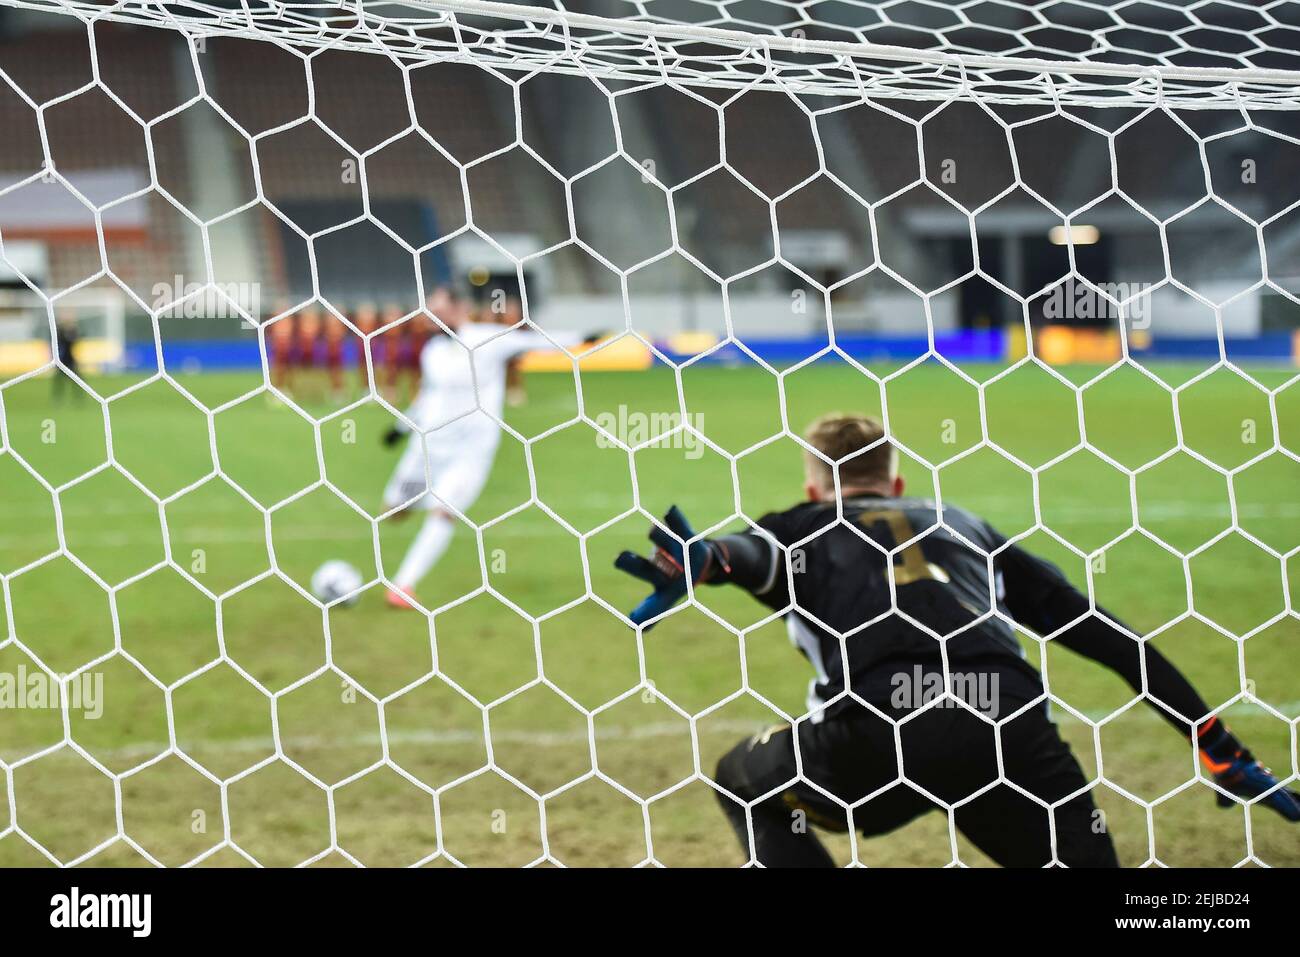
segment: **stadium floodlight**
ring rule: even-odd
[[[1067,226],[1063,225],[1054,226],[1049,230],[1048,237],[1050,242],[1054,245],[1060,246],[1069,245],[1091,245],[1097,243],[1100,238],[1100,231],[1096,226],[1083,224]]]

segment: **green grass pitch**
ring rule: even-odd
[[[88,665],[104,678],[101,716],[43,708],[0,708],[0,864],[47,862],[27,837],[59,860],[91,863],[324,864],[524,864],[548,857],[569,865],[738,865],[743,859],[702,776],[742,734],[800,713],[809,671],[775,623],[743,594],[708,588],[700,596],[739,636],[695,608],[684,609],[642,640],[586,593],[626,610],[640,589],[610,566],[620,548],[643,546],[644,517],[617,518],[638,503],[656,515],[676,501],[700,529],[793,504],[801,489],[799,447],[779,434],[829,410],[887,411],[895,436],[938,470],[943,498],[981,513],[1009,535],[1043,524],[1093,558],[1098,599],[1156,642],[1216,705],[1251,689],[1260,702],[1234,704],[1228,722],[1275,771],[1294,774],[1300,697],[1300,625],[1292,614],[1237,643],[1200,618],[1245,635],[1297,603],[1300,560],[1280,560],[1235,532],[1201,549],[1233,523],[1283,555],[1300,545],[1300,465],[1271,447],[1300,451],[1300,392],[1279,369],[1252,372],[1263,390],[1225,367],[1193,383],[1194,367],[1154,367],[1175,392],[1127,368],[1076,392],[1041,369],[1023,366],[981,390],[933,362],[878,384],[847,365],[822,363],[777,378],[758,368],[688,367],[680,381],[693,420],[724,453],[671,441],[629,457],[577,423],[524,446],[506,437],[488,488],[470,515],[485,531],[462,529],[420,593],[436,617],[391,612],[375,587],[355,607],[323,613],[271,570],[302,585],[325,558],[345,558],[373,577],[377,558],[393,572],[416,523],[370,522],[397,454],[377,441],[391,419],[374,403],[344,411],[307,401],[320,427],[257,394],[209,418],[165,381],[123,394],[127,378],[91,380],[111,402],[51,403],[48,379],[12,382],[0,390],[0,576],[0,674],[36,670],[29,652],[62,674]],[[1125,864],[1230,865],[1253,856],[1268,865],[1300,865],[1300,832],[1269,811],[1219,810],[1203,783],[1171,793],[1195,774],[1192,752],[1112,675],[1058,648],[1025,638],[1030,660],[1046,665],[1054,694],[1100,726],[1056,712],[1085,769],[1104,778],[1096,793]],[[885,838],[830,838],[836,857],[876,865],[988,864],[934,813]],[[674,373],[585,373],[580,395],[588,415],[669,412],[679,407]],[[579,402],[573,376],[530,375],[528,404],[507,414],[512,428],[533,438],[573,418]],[[260,385],[254,374],[180,376],[196,400],[215,410]],[[67,549],[111,587],[171,559],[211,594],[164,566],[109,594],[59,551],[54,498],[14,459],[13,450],[57,489]],[[1039,528],[1026,543],[1084,582],[1085,562]],[[1042,469],[1079,443],[1081,418],[1091,444],[1137,477],[1084,450]],[[911,490],[935,487],[925,463],[904,458]],[[1080,386],[1102,370],[1071,367],[1057,371]],[[104,462],[109,440],[117,463],[164,506]],[[1185,450],[1146,467],[1179,445],[1232,472],[1230,479]],[[965,370],[983,383],[1002,370],[982,365]],[[985,445],[986,436],[1038,474]],[[1137,505],[1143,530],[1127,535]]]

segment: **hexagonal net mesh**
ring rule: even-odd
[[[1213,640],[1210,705],[1269,743],[1280,779],[1296,777],[1297,703],[1260,687],[1260,666],[1294,682],[1294,606],[1288,570],[1298,552],[1287,419],[1299,283],[1300,16],[1295,3],[857,2],[610,0],[576,10],[468,0],[369,4],[2,0],[15,16],[55,17],[66,29],[0,49],[1,126],[26,146],[0,162],[0,241],[10,289],[34,302],[48,350],[30,363],[0,345],[0,458],[18,533],[2,538],[0,662],[0,703],[26,700],[48,678],[56,727],[21,716],[4,739],[0,846],[68,865],[124,854],[149,863],[477,862],[696,863],[725,855],[684,796],[731,799],[712,771],[717,737],[755,726],[749,704],[781,723],[806,723],[849,691],[799,707],[753,643],[799,605],[756,615],[695,592],[649,636],[624,616],[632,592],[603,578],[619,535],[684,499],[705,535],[743,526],[800,491],[772,451],[798,461],[806,419],[844,403],[877,411],[913,485],[990,510],[1067,563],[1095,609],[1111,556],[1147,548],[1116,594],[1137,607],[1135,642]],[[1132,813],[1126,863],[1197,859],[1199,810],[1179,818],[1182,797],[1212,790],[1236,802],[1241,836],[1225,862],[1300,863],[1259,806],[1209,784],[1192,748],[1170,743],[1159,760],[1125,742],[1108,763],[1103,735],[1156,699],[1144,683],[1119,703],[1079,705],[1052,681],[1051,634],[1025,634],[1052,699],[1097,783]],[[426,390],[467,354],[504,356],[473,372],[467,406],[441,418],[396,396],[398,336],[450,307],[439,291],[464,278],[520,305],[514,331],[462,342],[456,327],[435,338],[470,350],[424,366]],[[336,331],[364,373],[360,396],[308,397],[279,377],[288,320]],[[417,642],[382,646],[396,616],[369,599],[410,583],[397,564],[411,538],[393,520],[433,496],[434,553],[457,541],[402,622],[419,622]],[[62,318],[91,292],[119,297],[136,330],[92,376],[60,350]],[[840,849],[854,863],[979,861],[960,833],[961,808],[981,795],[945,797],[900,777],[940,809],[927,858],[922,834],[877,855],[856,837]],[[43,450],[60,421],[29,390],[49,373],[88,394],[99,461]],[[382,421],[406,433],[417,476],[383,498],[379,445],[348,461],[349,433]],[[173,338],[177,317],[219,304],[247,348],[239,355]],[[348,558],[370,572],[328,595],[310,577],[352,521],[361,528]],[[506,413],[505,359],[527,351],[543,397]],[[81,717],[85,687],[117,668],[103,706],[132,712],[109,732]],[[181,420],[198,445],[175,450],[184,480],[154,481]],[[501,440],[512,487],[474,507]],[[260,556],[209,578],[209,553],[235,541]],[[985,788],[1008,787],[1048,812],[1055,806],[1011,779],[999,753]],[[103,793],[103,826],[76,820],[71,794]],[[207,652],[151,645],[207,627],[215,637]],[[898,560],[917,540],[889,542],[891,613],[898,614]],[[438,474],[471,459],[482,474],[449,493]],[[756,859],[752,812],[769,794],[745,800],[745,861]],[[195,373],[252,357],[242,380]],[[630,674],[610,663],[597,646],[631,648]],[[337,689],[365,727],[335,721]],[[309,667],[275,657],[302,638]],[[879,794],[848,803],[821,789],[851,818]],[[1012,618],[994,597],[975,622]],[[709,684],[710,668],[737,676],[731,691]],[[1003,493],[1023,481],[1021,522]],[[123,571],[125,550],[144,544],[148,556]],[[574,345],[588,328],[607,333],[595,346]],[[19,255],[34,236],[49,258]],[[668,392],[656,419],[647,390]],[[107,598],[101,631],[86,617]],[[952,636],[920,624],[942,650]],[[570,547],[575,580],[559,580]],[[487,433],[457,431],[477,416]]]
[[[1257,6],[1202,0],[1182,4],[1055,2],[1027,5],[976,0],[955,4],[915,2],[797,4],[776,0],[739,3],[612,0],[589,10],[475,0],[357,5],[322,3],[124,3],[105,5],[79,0],[22,0],[11,5],[169,27],[199,36],[247,36],[312,47],[380,52],[409,61],[466,60],[505,69],[567,72],[634,81],[661,79],[718,88],[768,87],[815,94],[933,99],[956,95],[1006,102],[1152,103],[1294,105],[1296,80],[1295,10],[1284,0]]]

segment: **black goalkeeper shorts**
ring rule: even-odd
[[[899,725],[905,781],[900,780],[893,725],[864,708],[838,712],[819,723],[799,722],[797,757],[794,728],[782,725],[740,743],[718,764],[716,782],[753,808],[753,825],[790,828],[792,815],[802,811],[809,823],[843,832],[851,827],[868,837],[887,833],[928,812],[955,805],[955,826],[975,845],[1002,867],[1039,867],[1055,861],[1070,867],[1115,867],[1119,864],[1103,818],[1094,805],[1082,770],[1040,702],[1000,726],[1004,779],[1055,807],[1053,811],[1000,781],[994,727],[963,708],[942,706],[918,713]],[[882,708],[894,721],[908,717],[909,712]],[[1022,703],[1007,703],[1003,714],[1013,714]],[[1055,857],[1050,824],[1055,817]],[[724,806],[733,816],[736,809],[723,797]]]

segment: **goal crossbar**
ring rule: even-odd
[[[380,14],[360,3],[336,2],[243,4],[236,8],[193,0],[176,4],[123,0],[108,6],[88,0],[0,0],[6,6],[75,16],[88,22],[107,20],[168,28],[192,37],[233,36],[309,48],[334,48],[387,55],[404,62],[468,61],[507,71],[568,73],[635,82],[665,82],[728,89],[780,89],[793,94],[938,100],[960,98],[999,103],[1056,103],[1092,106],[1173,106],[1194,109],[1300,109],[1300,70],[1247,67],[1198,67],[1167,63],[1118,62],[969,52],[758,32],[650,18],[616,18],[498,0],[403,0],[379,5]]]

